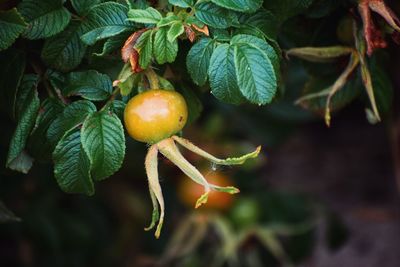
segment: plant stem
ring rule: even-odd
[[[159,81],[158,76],[151,67],[148,67],[144,72],[149,82],[150,88],[151,89],[160,89]]]
[[[101,111],[103,111],[110,106],[110,105],[115,98],[120,92],[120,88],[118,86],[112,93],[110,97],[105,104],[100,110]]]

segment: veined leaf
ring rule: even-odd
[[[29,137],[27,147],[29,152],[35,159],[44,161],[51,159],[51,155],[53,151],[53,148],[47,137],[46,133],[48,129],[51,124],[57,117],[57,116],[63,112],[64,106],[61,102],[54,98],[47,98],[41,105],[39,111],[36,121],[34,129]]]
[[[104,111],[91,114],[85,121],[81,130],[82,140],[82,145],[91,162],[91,172],[94,180],[99,180],[104,179],[111,175],[121,167],[125,153],[125,141],[124,130],[121,122],[116,115],[108,111]]]
[[[90,176],[90,162],[81,144],[81,133],[77,127],[66,132],[58,143],[53,153],[54,167],[54,174],[58,184],[63,191],[70,193],[84,193],[88,195],[94,195],[94,187],[93,182]]]
[[[21,16],[18,12],[16,8],[6,11],[0,11],[0,50],[7,49],[18,37],[25,29],[27,25]]]
[[[175,59],[177,55],[178,49],[178,44],[176,40],[174,42],[170,42],[167,37],[168,29],[167,27],[163,27],[158,29],[155,35],[154,43],[153,48],[153,53],[156,60],[158,64],[163,64],[167,62],[172,63]]]
[[[88,45],[92,45],[98,41],[105,38],[114,36],[119,34],[124,31],[132,29],[132,24],[128,21],[126,14],[128,9],[124,6],[120,4],[112,2],[107,2],[105,3],[99,4],[90,9],[85,19],[84,26],[85,24],[86,33],[81,36],[81,40]]]
[[[168,0],[168,1],[171,5],[178,6],[184,8],[188,8],[193,6],[194,4],[194,0]]]
[[[217,46],[212,55],[210,61],[210,66],[208,70],[209,77],[210,81],[210,85],[212,94],[218,99],[224,102],[235,104],[239,104],[243,102],[244,98],[238,86],[236,72],[235,68],[234,51],[234,47],[227,44],[224,44]]]
[[[78,14],[83,16],[87,14],[91,7],[96,6],[94,5],[100,4],[102,0],[70,0],[72,5],[77,12]]]
[[[134,22],[146,24],[156,24],[160,21],[162,17],[159,11],[153,8],[153,7],[149,7],[145,9],[133,9],[129,10],[128,15],[128,20],[134,21]]]
[[[27,28],[23,35],[29,39],[37,39],[49,37],[58,33],[62,31],[68,24],[70,20],[71,16],[70,12],[63,6],[63,0],[43,0],[39,1],[31,0],[24,0],[18,5],[18,9],[28,24]]]
[[[250,102],[258,104],[265,104],[271,102],[277,90],[277,80],[273,64],[265,52],[251,45],[242,43],[234,45],[234,56],[236,75],[239,88],[242,93]]]
[[[41,56],[44,62],[49,66],[55,69],[62,71],[68,71],[74,68],[79,65],[84,55],[86,50],[86,46],[80,39],[81,34],[83,34],[84,30],[84,26],[81,22],[75,21],[71,21],[67,28],[61,33],[46,40],[41,53]]]
[[[229,27],[236,22],[237,22],[237,18],[234,13],[228,10],[214,4],[210,2],[203,2],[196,5],[196,9],[195,16],[201,21],[206,24],[215,28],[224,29]]]
[[[28,137],[34,126],[40,103],[36,87],[38,80],[37,75],[30,74],[32,75],[25,75],[22,80],[19,88],[17,97],[20,101],[17,107],[17,126],[10,143],[10,146],[7,158],[7,167],[26,173],[32,165],[32,161],[27,161],[25,160],[23,165],[13,163],[16,159],[18,160],[25,147]],[[27,156],[22,158],[27,159]]]
[[[261,6],[263,2],[262,0],[210,0],[214,3],[219,6],[241,12],[254,12],[261,7]]]
[[[94,70],[87,70],[89,71],[77,72],[72,72],[67,75],[65,82],[65,86],[62,90],[63,95],[66,96],[78,95],[86,99],[94,101],[99,101],[107,99],[111,95],[112,89],[112,83],[109,77]]]
[[[134,46],[134,48],[138,51],[139,55],[139,65],[142,69],[146,69],[151,62],[152,57],[153,53],[153,30],[149,30],[145,32],[138,38],[137,42]]]
[[[66,132],[70,130],[83,123],[87,116],[92,113],[96,111],[96,108],[92,102],[85,100],[80,100],[74,102],[67,106],[61,114],[52,122],[47,131],[47,137],[53,148]]]
[[[186,62],[187,69],[192,79],[197,85],[201,86],[205,84],[207,80],[207,76],[210,63],[210,59],[215,47],[215,41],[209,38],[201,38],[196,44],[192,46],[187,55]]]
[[[173,42],[184,32],[184,27],[182,22],[180,21],[173,23],[170,27],[167,34],[168,41],[172,43]]]

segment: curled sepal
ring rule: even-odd
[[[328,62],[335,59],[351,54],[354,50],[353,48],[344,46],[332,46],[330,47],[309,47],[293,48],[287,51],[286,54],[288,56],[294,56],[308,61],[315,62]]]
[[[149,230],[153,228],[158,218],[157,227],[155,233],[155,237],[159,238],[164,218],[165,206],[162,192],[161,187],[159,182],[158,171],[158,151],[157,146],[154,145],[149,148],[145,161],[145,167],[148,179],[149,185],[150,194],[153,204],[153,208],[152,221],[149,227],[144,230]],[[161,211],[159,215],[158,209],[157,201]]]
[[[261,150],[261,146],[258,146],[255,151],[252,152],[244,155],[240,157],[221,159],[217,158],[205,151],[201,149],[189,141],[183,138],[177,136],[173,136],[172,138],[181,145],[187,149],[200,156],[205,158],[210,161],[219,165],[239,165],[243,164],[246,160],[257,157]]]
[[[330,112],[331,100],[334,95],[341,89],[344,87],[350,76],[358,65],[360,61],[357,53],[353,52],[351,55],[348,65],[332,86],[330,87],[327,99],[325,111],[325,122],[327,126],[330,126],[331,116]]]

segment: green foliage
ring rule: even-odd
[[[15,7],[13,9],[6,11],[0,11],[0,50],[3,50],[9,47],[16,39],[25,29],[27,25]]]
[[[125,138],[122,124],[116,115],[103,110],[102,112],[93,113],[84,122],[81,133],[82,143],[83,148],[90,160],[91,164],[91,172],[94,180],[101,180],[111,175],[121,167],[125,152]]]
[[[64,0],[43,0],[39,1],[31,0],[23,0],[18,7],[18,9],[28,24],[27,30],[24,33],[24,37],[31,39],[39,39],[49,37],[58,33],[62,31],[68,24],[71,18],[71,14],[63,5]]]
[[[357,46],[342,47],[334,38],[324,38],[331,28],[336,30],[336,22],[327,17],[342,5],[333,1],[305,0],[300,1],[222,0],[201,1],[187,0],[168,0],[159,5],[150,5],[147,1],[57,0],[23,0],[16,6],[0,12],[0,62],[6,62],[0,72],[0,107],[15,124],[15,131],[11,135],[6,167],[26,173],[34,161],[53,161],[55,178],[63,191],[90,195],[94,193],[94,182],[107,178],[121,167],[125,153],[125,137],[121,121],[126,103],[134,95],[150,88],[149,69],[154,70],[158,86],[166,90],[177,90],[182,93],[188,105],[190,124],[201,115],[203,107],[200,94],[209,91],[220,101],[236,105],[247,103],[262,105],[283,100],[287,103],[299,97],[301,106],[319,114],[325,109],[328,95],[332,93],[330,109],[336,111],[346,106],[358,97],[367,97],[361,91],[363,84],[367,87],[368,97],[375,96],[377,108],[382,115],[390,115],[393,99],[393,89],[383,62],[365,56],[365,44],[359,41]],[[305,88],[300,94],[284,91],[292,77],[281,77],[282,54],[309,60],[321,62],[320,51],[327,51],[327,47],[314,47],[315,43],[329,44],[331,48],[340,48],[340,52],[322,56],[329,60],[329,66],[307,64],[301,71],[308,71],[309,79],[305,85],[297,84],[298,89]],[[344,72],[348,54],[363,68],[347,68],[348,73]],[[339,80],[340,90],[331,93],[332,84]],[[125,54],[122,62],[121,49]],[[300,43],[307,47],[298,48]],[[280,44],[286,49],[283,53]]]
[[[16,107],[16,118],[17,126],[10,142],[10,147],[7,158],[6,166],[12,169],[26,173],[27,173],[32,165],[32,159],[29,160],[29,156],[22,154],[26,144],[29,135],[35,124],[36,117],[40,103],[36,89],[38,76],[34,75],[25,75],[22,79],[16,96],[18,100]],[[23,164],[20,163],[22,159]]]

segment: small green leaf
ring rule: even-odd
[[[102,39],[114,36],[119,34],[122,32],[132,29],[132,25],[127,19],[126,13],[128,9],[123,5],[117,3],[111,2],[107,2],[105,3],[99,4],[90,9],[85,19],[84,24],[85,29],[86,33],[81,36],[81,40],[88,45],[92,45],[98,41]]]
[[[25,29],[27,25],[21,16],[18,12],[16,8],[6,11],[0,11],[0,50],[7,49],[18,37]]]
[[[20,155],[25,147],[28,137],[32,130],[34,126],[40,103],[40,102],[36,88],[38,80],[38,76],[31,74],[29,75],[25,75],[22,80],[19,88],[17,97],[19,102],[16,111],[17,126],[10,143],[10,146],[7,158],[7,162],[6,166],[10,168],[14,167],[15,170],[21,171],[25,173],[29,170],[31,164],[23,164],[21,169],[15,167],[21,167],[21,164],[17,164],[13,163]],[[22,160],[20,158],[18,161]]]
[[[196,10],[195,15],[199,20],[208,25],[216,28],[223,29],[227,28],[231,26],[236,22],[237,22],[237,18],[234,13],[228,10],[209,2],[203,2],[198,4],[197,3],[195,10]]]
[[[137,41],[135,45],[136,50],[139,52],[139,64],[142,69],[146,69],[151,62],[152,57],[153,53],[153,30],[148,30],[141,35]]]
[[[61,114],[52,122],[47,131],[47,137],[53,148],[66,132],[70,130],[83,123],[87,116],[92,113],[96,111],[96,108],[92,102],[85,100],[81,100],[74,102],[67,106]]]
[[[217,46],[217,47],[211,57],[210,62],[210,66],[208,71],[210,82],[211,91],[214,96],[221,101],[233,104],[239,104],[243,102],[244,98],[238,86],[237,82],[234,58],[234,47],[227,44],[224,44]]]
[[[241,43],[234,45],[234,57],[235,67],[238,85],[242,93],[250,102],[258,104],[265,104],[271,102],[277,90],[277,79],[273,65],[267,54],[260,49],[248,44]]]
[[[54,174],[58,184],[63,191],[70,193],[83,193],[89,195],[94,195],[94,187],[93,182],[90,176],[90,162],[81,144],[81,134],[79,128],[75,128],[65,133],[57,145],[53,153],[54,167]]]
[[[73,7],[77,12],[78,14],[83,16],[87,14],[91,7],[96,6],[94,5],[100,4],[102,0],[71,0],[71,3]]]
[[[157,23],[157,27],[162,27],[170,25],[176,22],[181,21],[181,19],[177,16],[172,13],[164,17]]]
[[[186,62],[187,69],[191,77],[195,84],[201,86],[205,84],[207,80],[207,75],[210,63],[210,59],[215,47],[215,41],[209,38],[201,38],[196,44],[192,46],[187,55]]]
[[[256,13],[248,14],[242,14],[239,18],[240,25],[250,28],[253,28],[254,31],[260,31],[267,37],[274,39],[276,39],[278,32],[278,28],[279,24],[277,19],[274,14],[269,11],[264,9],[259,9]]]
[[[210,0],[214,3],[219,6],[241,12],[254,12],[261,7],[261,6],[263,2],[262,0]]]
[[[172,5],[184,8],[188,8],[193,6],[194,4],[194,0],[168,0],[168,2]]]
[[[84,30],[84,26],[81,22],[75,21],[71,21],[67,28],[62,32],[46,40],[41,53],[41,57],[45,63],[49,66],[53,68],[64,72],[69,71],[73,69],[79,65],[84,55],[86,50],[86,46],[80,39],[81,34],[83,34]]]
[[[43,101],[40,107],[38,115],[36,121],[34,129],[31,134],[28,140],[28,151],[35,159],[43,161],[51,159],[51,155],[53,151],[53,147],[47,138],[46,133],[48,129],[51,124],[57,117],[57,116],[63,112],[64,106],[61,102],[54,98],[48,98]]]
[[[184,27],[182,22],[180,21],[173,23],[170,27],[167,34],[168,41],[172,43],[173,42],[184,32]]]
[[[167,62],[172,63],[175,59],[177,55],[178,49],[178,44],[176,40],[174,42],[170,42],[167,37],[168,29],[169,28],[164,27],[160,28],[159,28],[155,35],[155,38],[153,48],[153,53],[156,60],[158,64],[163,64]]]
[[[62,31],[68,24],[70,20],[71,16],[70,12],[62,5],[64,1],[60,0],[43,0],[39,1],[31,0],[24,0],[18,5],[18,9],[29,25],[23,35],[29,39],[35,39],[46,38],[54,35]]]
[[[113,52],[121,49],[125,42],[129,37],[132,33],[127,31],[128,32],[123,32],[115,36],[108,38],[104,43],[101,53],[94,53],[94,55],[99,56],[103,56],[108,55]]]
[[[134,21],[134,22],[146,24],[156,24],[160,21],[162,17],[159,11],[153,8],[153,7],[149,7],[145,9],[133,9],[129,10],[128,15],[128,20]]]
[[[107,99],[111,95],[112,89],[112,83],[109,77],[94,70],[87,70],[89,71],[77,72],[72,72],[68,74],[65,81],[65,85],[61,90],[63,95],[67,97],[77,95],[82,97],[82,98],[94,101],[99,101]]]
[[[94,180],[101,180],[106,178],[113,174],[121,167],[125,153],[125,141],[124,130],[121,122],[116,115],[108,111],[104,112],[104,111],[91,114],[85,121],[81,131],[82,145],[91,162],[91,172]]]

